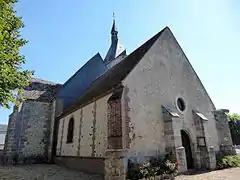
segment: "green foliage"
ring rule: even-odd
[[[228,114],[228,117],[229,121],[240,121],[240,115],[236,113],[230,113],[232,114]]]
[[[166,175],[175,176],[178,172],[178,163],[170,160],[171,159],[166,158],[167,156],[163,158],[159,157],[153,158],[148,162],[143,164],[138,164],[134,163],[129,160],[128,164],[128,168],[127,179],[134,180],[136,180],[144,178],[148,178],[162,175]]]
[[[220,169],[235,167],[240,167],[240,156],[238,155],[229,155],[227,156],[219,156],[217,159],[217,168]]]
[[[30,79],[34,72],[27,70],[22,70],[22,66],[25,62],[25,57],[21,55],[19,51],[21,47],[22,47],[28,42],[20,37],[20,30],[23,26],[22,20],[16,15],[16,11],[14,9],[14,5],[18,0],[0,0],[0,106],[9,108],[11,102],[16,103],[20,100],[18,96],[22,94],[22,89],[29,84]]]
[[[228,116],[229,122],[229,126],[232,138],[233,144],[239,145],[240,143],[240,115],[236,113],[232,113],[234,114],[229,114]]]

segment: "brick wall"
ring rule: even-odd
[[[115,99],[117,100],[112,100],[108,102],[108,149],[122,149],[123,146],[122,141],[122,122],[121,103],[121,99]]]

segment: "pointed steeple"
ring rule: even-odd
[[[112,42],[114,40],[118,40],[118,35],[117,37],[118,32],[115,24],[115,16],[113,12],[113,23],[111,31],[111,36]]]
[[[104,60],[105,63],[107,64],[114,60],[116,58],[120,55],[122,54],[125,55],[126,53],[126,52],[125,48],[121,45],[119,44],[118,39],[118,32],[116,26],[114,12],[113,14],[113,22],[111,30],[111,44],[106,56]]]

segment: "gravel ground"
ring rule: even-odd
[[[76,171],[54,165],[41,164],[37,165],[36,164],[34,165],[29,165],[9,166],[0,166],[0,180],[101,180],[102,178],[96,175],[90,175]]]
[[[0,180],[101,180],[102,178],[96,175],[90,175],[76,171],[54,165],[22,165],[20,166],[0,166]],[[175,178],[175,180],[240,180],[240,168],[231,168],[233,169],[228,169],[216,171],[194,175],[181,175]]]
[[[227,169],[215,171],[194,175],[181,175],[175,178],[177,180],[240,180],[240,168],[230,168],[232,169]]]

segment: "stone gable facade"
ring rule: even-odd
[[[167,29],[162,34],[124,81],[123,84],[128,90],[127,96],[131,99],[128,104],[130,111],[128,112],[131,126],[135,127],[130,132],[130,145],[129,156],[135,161],[144,161],[148,157],[154,156],[169,151],[176,153],[177,149],[182,146],[181,135],[181,130],[184,130],[188,135],[191,142],[192,156],[194,161],[195,167],[202,166],[198,157],[201,150],[198,146],[197,137],[203,137],[207,143],[204,151],[208,152],[212,146],[217,152],[219,149],[217,131],[214,116],[215,107],[207,94],[198,77],[169,29]],[[198,116],[195,116],[195,112],[199,112],[205,116],[208,120],[201,120],[201,126],[196,123]],[[185,108],[183,111],[179,109],[177,102],[179,98],[183,99]],[[203,130],[198,129],[199,125]],[[207,153],[202,153],[208,156]],[[184,166],[185,162],[181,165]],[[169,111],[173,114],[172,116]]]

